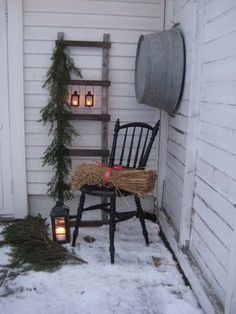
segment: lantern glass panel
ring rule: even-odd
[[[73,91],[75,92],[71,95],[71,104],[69,104],[73,107],[79,107],[80,105],[80,97],[77,93],[77,91]]]
[[[63,205],[59,207],[57,203],[56,206],[52,208],[50,216],[51,216],[52,228],[53,240],[58,242],[61,243],[66,243],[70,242],[70,234],[69,215],[69,209]]]
[[[90,93],[92,92],[89,91],[88,92],[85,96],[85,106],[88,107],[93,107],[94,105],[94,95]]]
[[[65,241],[66,239],[66,226],[65,228],[66,224],[65,219],[64,217],[58,217],[56,218],[55,219],[55,233],[57,241]]]

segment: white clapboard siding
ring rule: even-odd
[[[236,6],[235,1],[231,0],[228,0],[224,1],[209,1],[206,8],[206,21],[209,22],[215,19],[221,15],[226,13],[234,7]]]
[[[222,127],[214,124],[206,123],[202,121],[200,131],[199,138],[203,140],[203,141],[215,146],[227,152],[236,156],[236,152],[235,137],[236,134],[234,129]]]
[[[221,302],[225,303],[229,280],[231,274],[222,275],[222,267],[229,271],[230,255],[234,233],[236,214],[235,208],[236,168],[236,152],[235,147],[236,133],[235,129],[236,123],[236,93],[235,76],[234,69],[236,65],[235,49],[236,35],[235,29],[236,9],[235,2],[230,0],[226,1],[211,0],[206,6],[206,14],[204,54],[201,101],[201,110],[198,146],[198,155],[196,171],[194,207],[195,214],[193,218],[193,231],[201,235],[198,239],[192,235],[191,244],[192,253],[201,264],[197,254],[201,254],[202,264],[201,269]],[[202,224],[198,217],[200,217],[208,229],[208,235],[202,236]],[[202,254],[199,253],[200,244],[203,249]],[[224,248],[228,250],[228,254]]]
[[[214,292],[218,297],[221,301],[225,299],[225,291],[222,286],[222,283],[218,282],[223,278],[227,278],[227,274],[221,266],[217,261],[215,257],[209,249],[205,242],[204,241],[196,231],[193,227],[192,232],[191,244],[190,246],[191,252],[194,258],[198,265],[201,269],[204,269],[203,276],[203,277],[208,283],[211,287],[214,287]],[[221,275],[223,277],[219,278],[216,278],[215,274]],[[220,267],[221,271],[218,271]]]
[[[159,118],[159,114],[156,109],[137,103],[135,98],[134,81],[134,71],[137,42],[141,34],[146,34],[163,28],[164,0],[140,1],[69,0],[66,2],[62,0],[24,0],[24,71],[26,138],[28,193],[32,195],[46,194],[47,188],[46,184],[50,179],[52,173],[49,167],[42,168],[42,156],[52,137],[48,137],[49,126],[38,122],[41,116],[40,111],[47,103],[48,91],[42,88],[50,63],[50,59],[57,37],[57,32],[64,32],[66,40],[102,40],[104,33],[109,33],[112,46],[110,50],[109,69],[109,77],[111,84],[109,91],[109,112],[111,119],[109,126],[109,146],[112,140],[114,125],[117,118],[123,123],[134,121],[142,121],[154,125]],[[80,68],[85,79],[101,80],[102,58],[102,53],[101,49],[81,47],[81,48],[70,47],[70,51],[76,65]],[[81,135],[73,140],[73,147],[84,148],[100,148],[101,138],[101,123],[88,121],[73,121],[72,123]],[[101,99],[101,87],[94,87],[95,107],[92,113],[100,113],[102,97]],[[155,169],[157,154],[155,146],[151,153],[148,166]],[[91,113],[87,108],[80,108],[72,111],[76,113]],[[84,158],[73,158],[73,166],[85,160]],[[85,87],[81,87],[80,92],[82,100],[86,91]],[[99,158],[85,158],[90,161],[98,159]]]
[[[234,81],[221,81],[223,82],[215,81],[217,82],[214,81],[210,82],[204,82],[203,86],[202,87],[202,100],[205,102],[225,104],[229,105],[230,104],[236,104],[236,82]]]
[[[236,56],[232,56],[232,57],[225,59],[218,60],[204,63],[203,74],[203,81],[228,81],[234,80],[235,76],[234,68],[236,61]]]
[[[232,57],[236,55],[236,48],[235,33],[233,32],[234,33],[230,33],[227,35],[218,39],[219,40],[212,41],[206,44],[205,45],[204,57],[204,61],[207,62],[219,60]]]
[[[126,15],[118,15],[116,20],[113,15],[105,15],[96,16],[96,11],[92,14],[90,11],[89,18],[85,14],[75,13],[70,13],[66,14],[61,12],[62,13],[52,13],[42,12],[44,13],[36,12],[25,12],[24,17],[24,22],[25,26],[53,27],[56,28],[60,27],[62,25],[67,28],[75,28],[75,27],[87,29],[88,28],[97,28],[108,29],[115,28],[115,29],[146,30],[150,31],[162,28],[162,18],[158,17],[149,17],[135,16],[131,17]]]
[[[198,230],[196,231],[205,242],[211,241],[209,242],[212,244],[210,248],[213,252],[216,257],[218,261],[226,271],[230,268],[229,267],[230,261],[229,263],[230,252],[228,248],[224,245],[220,238],[217,237],[204,220],[202,220],[200,216],[197,213],[194,217],[194,224],[198,226]]]
[[[236,219],[236,212],[234,207],[229,200],[226,199],[210,186],[201,179],[200,180],[197,176],[196,179],[196,192],[197,194],[201,199],[205,201],[205,205],[206,203],[209,208],[209,212],[211,208],[214,212],[229,228],[233,229],[234,220]]]
[[[135,30],[115,29],[116,28],[108,29],[104,28],[100,29],[94,29],[72,28],[67,28],[63,26],[58,27],[58,29],[48,27],[26,26],[24,28],[24,36],[25,40],[30,41],[34,41],[36,40],[41,41],[48,40],[52,41],[55,40],[55,31],[59,30],[64,33],[66,38],[69,40],[76,40],[79,36],[80,40],[98,40],[104,32],[109,32],[112,36],[112,43],[121,44],[128,43],[137,44],[138,38],[139,40],[140,33],[145,34],[151,33],[149,30],[142,30],[142,31],[134,29]],[[152,30],[155,31],[155,29]]]
[[[180,218],[179,216],[185,204],[180,198],[186,199],[188,190],[184,189],[186,176],[188,169],[188,155],[191,151],[191,139],[195,140],[192,147],[197,147],[195,161],[196,169],[190,169],[194,174],[194,191],[192,195],[192,208],[187,209],[191,211],[190,232],[190,240],[185,242],[188,254],[195,262],[205,283],[203,290],[216,310],[212,309],[205,301],[201,294],[199,287],[195,291],[206,313],[224,313],[231,314],[235,313],[235,308],[229,312],[224,312],[225,301],[229,310],[231,301],[230,297],[234,292],[229,283],[235,275],[230,273],[234,262],[233,243],[235,243],[236,199],[236,152],[235,148],[236,136],[236,84],[235,79],[236,57],[236,2],[232,0],[223,1],[215,0],[204,1],[182,0],[169,0],[167,7],[166,18],[173,22],[178,23],[183,33],[186,46],[186,77],[180,106],[174,116],[169,117],[169,127],[167,141],[167,150],[164,191],[163,196],[163,206],[165,211],[161,212],[160,219],[167,236],[184,269],[190,275],[189,279],[193,288],[196,282],[186,266],[185,261],[186,256],[179,251],[179,243],[173,243],[172,229],[168,230],[167,225],[175,227],[178,240],[178,227],[183,223],[184,215]],[[194,117],[198,119],[195,129],[191,128],[190,122],[194,122]],[[198,110],[190,111],[194,101]],[[198,34],[203,34],[197,47],[195,42],[199,39]],[[199,51],[199,56],[195,52],[198,46],[202,46]],[[195,57],[199,57],[196,65]],[[195,130],[195,136],[190,132]],[[194,93],[199,93],[195,98]],[[181,231],[179,242],[181,243]],[[200,32],[198,28],[201,23]]]
[[[180,162],[179,161],[176,157],[168,152],[167,155],[167,165],[175,171],[177,175],[179,175],[180,178],[183,178],[184,174],[184,164],[183,164]]]
[[[200,158],[199,157],[197,161],[196,174],[204,180],[207,184],[211,186],[223,196],[227,199],[233,204],[236,204],[236,180],[235,180],[231,178],[221,171],[212,165],[205,161]]]
[[[186,137],[186,133],[181,132],[178,128],[171,126],[169,128],[169,139],[173,141],[184,148],[186,148],[186,142],[187,138]]]
[[[225,104],[208,103],[203,103],[202,105],[201,116],[201,120],[204,121],[211,123],[217,126],[220,126],[234,130],[235,129],[236,117],[236,106],[229,104],[228,103],[225,107]]]
[[[236,166],[235,168],[236,163],[235,159],[235,155],[229,153],[213,145],[208,143],[201,140],[199,140],[199,158],[208,162],[221,171],[227,175],[235,180],[236,178]]]
[[[111,1],[107,2],[96,0],[98,1],[93,1],[83,0],[85,1],[80,1],[79,14],[86,15],[91,14],[91,6],[96,6],[96,15],[106,15],[135,16],[133,17],[139,16],[156,17],[155,12],[162,9],[162,5],[161,1],[157,2],[151,1],[150,2],[146,10],[143,10],[143,4],[141,0],[139,4],[137,3],[134,11],[132,1],[125,1],[121,3],[115,1],[111,2]],[[67,6],[64,6],[64,0],[56,0],[48,2],[47,0],[42,0],[39,2],[28,0],[25,3],[27,8],[27,12],[37,12],[46,13],[51,12],[61,14],[61,7],[64,7],[63,13],[74,14],[74,7],[77,1],[75,0],[71,0],[67,1]]]
[[[206,43],[217,39],[223,37],[236,30],[235,17],[236,11],[236,7],[234,4],[231,9],[227,10],[216,16],[206,23],[205,34],[205,41]],[[217,0],[213,0],[213,2],[215,2],[216,7],[220,1]],[[235,1],[230,0],[225,2],[229,2],[233,3]]]

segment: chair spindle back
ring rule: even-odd
[[[154,140],[158,132],[160,125],[160,121],[157,122],[153,128],[148,124],[141,122],[137,122],[120,125],[120,122],[118,118],[115,125],[113,141],[109,161],[109,166],[111,167],[118,164],[126,167],[133,168],[145,168],[149,157]]]

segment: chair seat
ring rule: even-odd
[[[80,188],[80,189],[83,193],[95,196],[104,197],[118,197],[131,195],[132,194],[128,192],[123,190],[117,190],[116,188],[112,187],[108,187],[93,185],[85,185]]]

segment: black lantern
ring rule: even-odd
[[[92,92],[89,91],[88,92],[85,96],[85,107],[89,107],[90,108],[94,107],[94,95],[90,93]]]
[[[53,240],[63,244],[63,243],[67,243],[70,242],[70,236],[69,215],[69,208],[62,205],[61,206],[59,202],[52,208],[50,215],[51,216],[52,230]]]
[[[76,92],[78,91],[73,91],[75,92],[71,95],[71,99],[70,106],[73,107],[79,107],[80,105],[80,95]]]

